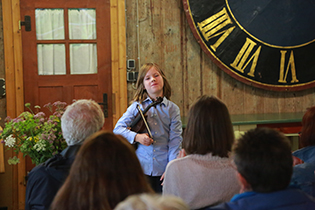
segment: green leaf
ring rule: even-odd
[[[8,164],[11,165],[15,165],[19,163],[20,163],[19,157],[18,159],[15,155],[13,158],[9,158],[8,160]]]

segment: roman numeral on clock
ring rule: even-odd
[[[294,57],[293,51],[291,51],[289,59],[287,66],[286,71],[284,71],[285,63],[285,56],[287,52],[287,51],[282,50],[284,51],[280,51],[281,55],[280,68],[280,73],[278,82],[285,83],[287,83],[287,76],[290,69],[291,71],[291,76],[292,78],[291,83],[294,83],[299,82],[296,75],[296,70],[295,66]]]
[[[252,64],[249,72],[247,75],[254,77],[254,74],[257,64],[261,49],[261,47],[260,45],[249,59],[250,54],[254,51],[254,48],[257,44],[255,42],[248,38],[246,38],[246,41],[236,57],[234,61],[231,65],[231,66],[242,73],[244,73],[244,70],[251,61],[252,61]]]
[[[224,28],[226,26],[233,23],[228,14],[227,13],[226,8],[223,8],[221,11],[215,14],[198,24],[199,29],[201,32],[206,41],[207,41],[213,38],[221,35],[221,36],[216,42],[216,43],[210,46],[214,52],[215,52],[218,46],[228,37],[230,33],[234,30],[235,26],[232,25],[231,27],[225,30],[221,31],[220,30]]]

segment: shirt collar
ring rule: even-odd
[[[165,97],[163,97],[163,101],[160,103],[163,104],[165,106],[167,106],[169,102],[169,100]],[[153,101],[149,96],[142,102],[146,103],[144,102],[148,102],[152,103]]]
[[[65,157],[67,158],[70,157],[74,157],[79,149],[80,149],[81,145],[82,144],[75,144],[77,145],[72,145],[65,148],[60,154]]]
[[[245,197],[249,197],[257,194],[257,193],[253,191],[250,191],[246,192],[239,194],[234,195],[230,201],[232,202],[236,201]]]

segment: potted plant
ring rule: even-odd
[[[30,108],[30,104],[26,102],[25,107],[29,110],[22,113],[17,117],[13,119],[9,117],[6,118],[5,126],[0,136],[7,149],[12,149],[17,155],[19,152],[23,153],[23,158],[27,155],[31,158],[32,162],[37,165],[45,161],[62,150],[67,147],[67,145],[62,135],[61,126],[61,117],[65,110],[67,103],[58,101],[53,103],[54,104],[49,103],[43,106],[48,108],[51,115],[47,117],[44,112],[40,111],[42,107],[35,106],[36,113]],[[19,163],[19,159],[15,156],[8,160],[8,164],[15,164]]]

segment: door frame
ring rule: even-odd
[[[2,7],[3,23],[5,69],[6,91],[6,101],[7,115],[13,118],[15,117],[24,111],[24,91],[23,76],[22,47],[21,30],[19,26],[20,16],[20,0],[2,0]],[[126,68],[126,37],[125,14],[125,0],[110,0],[110,12],[111,44],[111,62],[113,105],[113,125],[115,125],[117,121],[125,111],[127,107],[127,91]],[[21,163],[14,167],[12,180],[13,179],[12,193],[13,199],[13,209],[24,209],[25,197],[25,190],[26,188],[24,184],[25,168],[25,162],[21,160]],[[20,153],[19,158],[23,160],[23,156]]]

